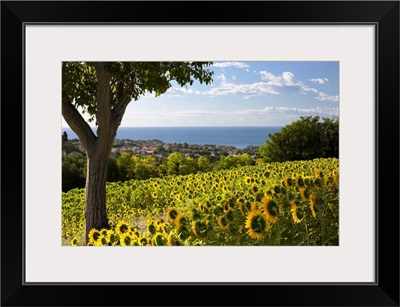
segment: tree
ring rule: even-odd
[[[197,160],[198,167],[199,171],[203,172],[207,172],[207,171],[211,170],[211,165],[210,161],[207,157],[203,156],[200,156]]]
[[[117,164],[117,160],[115,157],[111,156],[109,156],[108,160],[107,177],[106,181],[109,182],[115,182],[120,181],[118,168]]]
[[[334,157],[338,157],[338,142],[339,124],[337,118],[321,120],[319,116],[309,116],[305,117],[300,117],[300,119],[284,127],[277,133],[269,135],[270,140],[266,141],[264,145],[260,146],[259,151],[261,157],[267,162],[278,162],[300,160],[310,160],[315,158]]]
[[[64,131],[62,135],[62,141],[64,144],[68,142],[68,135],[66,131]]]
[[[333,117],[332,119],[328,118],[324,118],[323,126],[325,137],[326,142],[325,143],[325,156],[328,157],[339,157],[339,122],[337,117]]]
[[[134,179],[135,175],[134,166],[135,168],[134,161],[131,154],[127,152],[125,152],[116,158],[116,163],[119,175],[120,181],[125,181],[129,180]]]
[[[62,191],[65,192],[75,188],[82,188],[85,186],[86,158],[80,155],[72,155],[66,157],[62,159]]]
[[[78,136],[86,151],[87,159],[87,172],[85,188],[85,244],[88,240],[88,234],[92,228],[109,228],[106,206],[106,189],[107,167],[108,158],[119,127],[129,102],[137,100],[146,93],[153,93],[158,96],[165,92],[172,86],[171,82],[174,81],[181,86],[191,85],[196,81],[207,84],[211,83],[213,72],[205,68],[213,62],[62,62],[62,115],[69,126]],[[88,123],[78,110],[90,115],[89,122],[94,122],[97,127],[96,135],[92,130]]]

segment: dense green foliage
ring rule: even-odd
[[[197,158],[190,157],[178,152],[171,153],[164,159],[158,159],[153,156],[139,156],[129,152],[125,152],[115,157],[110,156],[108,160],[107,177],[107,182],[125,181],[134,179],[139,180],[145,180],[151,178],[158,178],[171,175],[184,175],[193,174],[215,170],[225,170],[248,165],[254,165],[255,161],[251,156],[246,153],[233,156],[230,155],[218,157],[216,161],[212,162],[205,156],[201,156]],[[85,184],[87,168],[86,157],[82,154],[72,154],[62,159],[62,191],[66,192],[74,188],[84,188]]]
[[[301,160],[309,160],[317,158],[338,158],[339,152],[339,122],[337,118],[330,119],[326,117],[321,121],[319,116],[309,117],[300,117],[300,119],[282,128],[280,132],[269,135],[269,140],[259,148],[260,156],[267,162],[277,162]]]
[[[62,159],[62,192],[66,192],[74,188],[81,188],[85,187],[86,175],[86,157],[79,155],[72,155]]]

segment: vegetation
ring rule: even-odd
[[[126,109],[130,102],[137,100],[148,92],[158,96],[167,91],[171,86],[171,82],[174,81],[181,86],[191,85],[196,81],[207,84],[211,83],[213,71],[206,69],[212,62],[62,62],[62,114],[66,122],[77,135],[86,151],[87,163],[87,172],[85,190],[85,239],[92,228],[109,228],[106,206],[106,194],[107,164],[112,146]],[[97,127],[96,136],[79,111],[78,108],[90,115],[89,121],[94,122]]]
[[[190,156],[186,156],[179,152],[174,152],[170,154],[164,159],[158,159],[153,156],[140,156],[136,155],[131,152],[125,152],[115,157],[109,156],[107,167],[107,182],[125,181],[134,179],[139,180],[144,180],[152,178],[158,178],[171,175],[184,175],[193,174],[215,170],[231,169],[242,166],[253,165],[257,162],[250,155],[246,153],[233,156],[231,155],[218,157],[213,163],[207,156],[201,156],[196,159]],[[62,163],[62,191],[67,192],[72,189],[85,187],[87,167],[85,155],[73,154],[63,158]]]
[[[140,181],[134,180],[107,183],[107,194],[106,205],[109,218],[110,228],[93,228],[85,236],[84,225],[85,189],[74,189],[62,195],[62,233],[63,245],[86,245],[103,246],[165,246],[229,246],[270,245],[283,246],[338,245],[339,239],[338,221],[339,211],[338,205],[339,161],[335,158],[302,161],[265,163],[243,166],[231,169],[185,175],[169,175],[162,178],[152,178]],[[171,167],[176,170],[175,160]],[[178,162],[181,157],[174,155]]]
[[[259,148],[260,155],[265,162],[277,162],[301,160],[309,160],[317,158],[323,158],[334,157],[338,158],[339,152],[339,121],[335,116],[333,119],[325,118],[321,121],[319,116],[300,117],[300,119],[284,127],[277,133],[268,136],[270,138],[264,145]]]

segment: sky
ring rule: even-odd
[[[130,103],[127,108],[120,127],[213,126],[284,126],[298,119],[302,116],[319,116],[323,118],[331,118],[339,115],[339,62],[257,62],[213,62],[212,66],[206,67],[214,71],[213,82],[207,85],[194,82],[192,86],[182,87],[174,83],[168,91],[158,97],[149,93]],[[67,123],[62,118],[62,127],[68,127]]]

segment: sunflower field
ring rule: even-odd
[[[141,180],[107,183],[107,210],[110,227],[106,229],[92,229],[89,234],[89,245],[94,246],[264,246],[326,246],[339,244],[339,160],[335,158],[325,158],[306,161],[278,162],[248,166],[225,170],[181,176],[171,176]],[[84,207],[85,193],[84,189],[74,189],[62,194],[62,245],[84,245]]]

